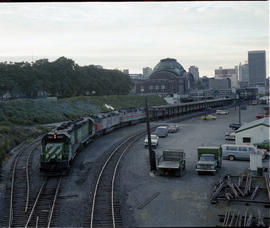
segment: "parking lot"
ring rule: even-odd
[[[165,138],[160,138],[159,146],[156,150],[156,157],[159,157],[164,149],[174,149],[183,148],[186,154],[186,170],[183,177],[177,177],[155,176],[149,173],[149,169],[148,150],[144,148],[144,137],[133,146],[125,157],[121,164],[121,174],[119,180],[121,187],[121,203],[124,207],[122,211],[123,215],[124,226],[213,226],[220,225],[218,218],[218,214],[225,214],[226,209],[233,208],[244,211],[246,207],[244,203],[225,203],[211,204],[209,200],[209,195],[213,187],[219,178],[225,174],[240,174],[248,171],[249,165],[249,161],[232,161],[224,160],[221,168],[215,176],[207,175],[197,175],[195,168],[197,157],[197,146],[218,146],[225,143],[231,143],[225,141],[224,136],[225,132],[228,128],[229,124],[238,122],[238,107],[229,109],[229,115],[218,115],[216,120],[203,120],[197,117],[178,123],[180,129],[177,133],[171,134]],[[263,112],[263,106],[258,105],[256,106],[248,106],[247,110],[241,110],[242,122],[249,122],[255,120],[256,114]],[[251,205],[247,207],[252,210],[259,208],[264,216],[269,216],[269,209],[259,205]],[[263,167],[269,167],[269,160],[263,160]]]

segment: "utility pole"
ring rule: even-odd
[[[147,97],[145,97],[145,101],[146,115],[147,132],[148,136],[148,148],[149,152],[150,166],[150,171],[155,171],[157,170],[156,166],[156,162],[155,151],[152,150],[151,137],[150,129],[149,116],[148,104]]]
[[[241,126],[241,103],[239,101],[239,123]]]

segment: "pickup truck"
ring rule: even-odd
[[[164,150],[161,156],[158,158],[157,165],[158,174],[161,175],[169,175],[182,176],[185,169],[185,154],[183,149],[172,149],[168,150]]]
[[[198,147],[197,151],[198,155],[198,161],[196,165],[196,170],[198,174],[205,173],[210,173],[215,174],[217,170],[217,168],[220,168],[222,163],[222,151],[221,147]]]

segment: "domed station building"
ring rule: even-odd
[[[181,64],[179,64],[175,59],[169,58],[161,59],[159,63],[155,67],[152,73],[149,77],[149,79],[143,80],[135,80],[135,90],[136,94],[157,94],[161,95],[176,94],[186,94],[193,88],[195,84],[193,76],[191,73],[185,71]]]

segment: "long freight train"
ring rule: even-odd
[[[45,172],[51,171],[56,172],[61,172],[66,173],[70,167],[73,160],[78,152],[86,145],[95,137],[106,134],[111,131],[115,129],[123,126],[129,124],[133,124],[145,120],[145,113],[143,109],[135,108],[130,109],[110,112],[106,113],[101,113],[93,115],[92,118],[88,117],[82,118],[78,120],[65,123],[61,125],[57,128],[44,136],[42,139],[42,150],[40,158],[40,171]]]
[[[99,113],[92,116],[83,118],[63,124],[51,132],[45,135],[42,139],[42,150],[40,158],[40,170],[45,172],[52,171],[63,171],[69,169],[74,158],[79,151],[87,144],[96,137],[106,134],[115,129],[128,125],[143,121],[145,120],[146,116],[145,112],[143,108],[130,108],[124,110],[114,111],[106,113]],[[203,110],[207,107],[216,107],[225,105],[231,102],[231,99],[222,99],[218,100],[214,100],[207,102],[206,101],[200,102],[194,102],[186,104],[150,107],[150,119],[154,120],[176,116],[190,112]]]

